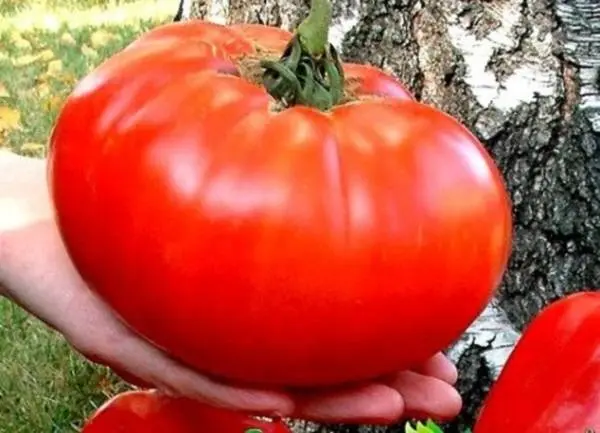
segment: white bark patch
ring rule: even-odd
[[[499,81],[493,71],[489,69],[488,65],[495,51],[499,49],[516,49],[518,43],[517,38],[513,35],[513,31],[518,24],[521,16],[521,0],[512,0],[503,4],[486,6],[489,14],[495,16],[500,25],[483,37],[479,37],[455,19],[448,27],[450,38],[455,48],[459,50],[464,57],[467,68],[465,80],[471,87],[476,99],[484,108],[495,107],[506,114],[523,103],[533,102],[537,95],[544,96],[550,96],[554,94],[558,84],[558,78],[551,68],[545,66],[545,60],[552,57],[552,38],[550,34],[542,37],[535,27],[529,41],[533,47],[533,53],[525,58],[521,64],[511,75]],[[449,22],[453,21],[451,16],[448,16]]]
[[[181,19],[182,21],[190,19],[191,14],[192,0],[181,0],[182,10],[182,15]]]
[[[458,357],[464,353],[472,343],[485,348],[489,345],[489,349],[484,351],[483,356],[494,377],[497,378],[520,337],[520,333],[513,327],[503,311],[498,305],[496,301],[492,301],[480,316],[469,328],[455,345],[449,351],[448,355],[454,362],[458,361]]]
[[[587,115],[595,131],[600,132],[600,83],[598,79],[600,72],[600,16],[598,12],[600,8],[597,1],[573,0],[558,1],[557,12],[564,24],[566,31],[567,39],[565,50],[569,59],[580,67],[580,92],[581,102],[580,106]]]
[[[343,42],[346,36],[358,23],[360,19],[360,12],[359,7],[354,7],[346,10],[345,11],[343,16],[335,17],[330,28],[329,39],[330,43],[341,53]]]
[[[581,107],[589,113],[590,120],[593,124],[595,130],[600,132],[600,97],[599,86],[597,83],[598,76],[600,76],[600,58],[588,61],[591,66],[581,69],[581,80],[582,84],[580,89],[581,97]],[[600,34],[598,38],[600,42]]]
[[[209,9],[208,7],[207,15],[206,19],[212,22],[224,25],[227,24],[228,19],[229,15],[229,0],[212,0],[208,2]]]

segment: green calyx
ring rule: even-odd
[[[276,99],[286,106],[301,105],[310,106],[325,111],[330,109],[341,101],[343,96],[344,77],[343,70],[339,56],[335,49],[328,40],[332,14],[332,8],[329,0],[312,0],[310,13],[306,19],[299,25],[295,34],[279,60],[275,61],[265,60],[261,61],[261,67],[265,69],[263,76],[263,83],[268,92]]]
[[[263,431],[261,429],[257,428],[248,428],[250,429],[246,429],[244,433],[263,433]]]

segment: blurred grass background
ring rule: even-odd
[[[0,146],[28,156],[43,157],[46,153],[46,144],[53,124],[65,98],[80,79],[105,59],[128,44],[142,33],[162,23],[172,20],[178,5],[177,0],[0,0]],[[109,397],[128,386],[106,368],[90,363],[70,348],[60,336],[7,300],[0,298],[0,433],[72,433],[78,431],[86,417]]]
[[[83,10],[95,7],[110,8],[115,8],[127,3],[135,2],[135,0],[0,0],[0,13],[5,17],[16,14],[20,12],[35,9],[54,10],[66,8],[73,10],[74,9]]]

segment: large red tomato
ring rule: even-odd
[[[65,104],[52,134],[49,177],[58,224],[70,256],[83,277],[133,329],[181,360],[203,372],[234,381],[265,385],[322,386],[370,378],[414,365],[446,347],[461,334],[483,309],[500,281],[508,259],[511,240],[511,209],[500,173],[479,141],[455,119],[429,106],[417,103],[394,78],[373,67],[349,63],[342,67],[355,99],[324,111],[301,105],[273,111],[273,98],[245,74],[248,56],[283,50],[291,34],[275,28],[252,25],[223,26],[206,22],[190,22],[161,26],[103,64],[80,83]]]
[[[94,413],[87,421],[81,433],[235,433],[291,433],[282,421],[269,422],[255,419],[245,414],[208,406],[188,399],[168,397],[160,394],[153,390],[124,392],[109,400]]]

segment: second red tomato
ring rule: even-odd
[[[245,414],[208,406],[188,399],[174,398],[162,395],[153,390],[126,392],[118,395],[109,400],[88,419],[81,433],[246,433],[251,431],[255,433],[291,433],[282,421],[262,421]]]

